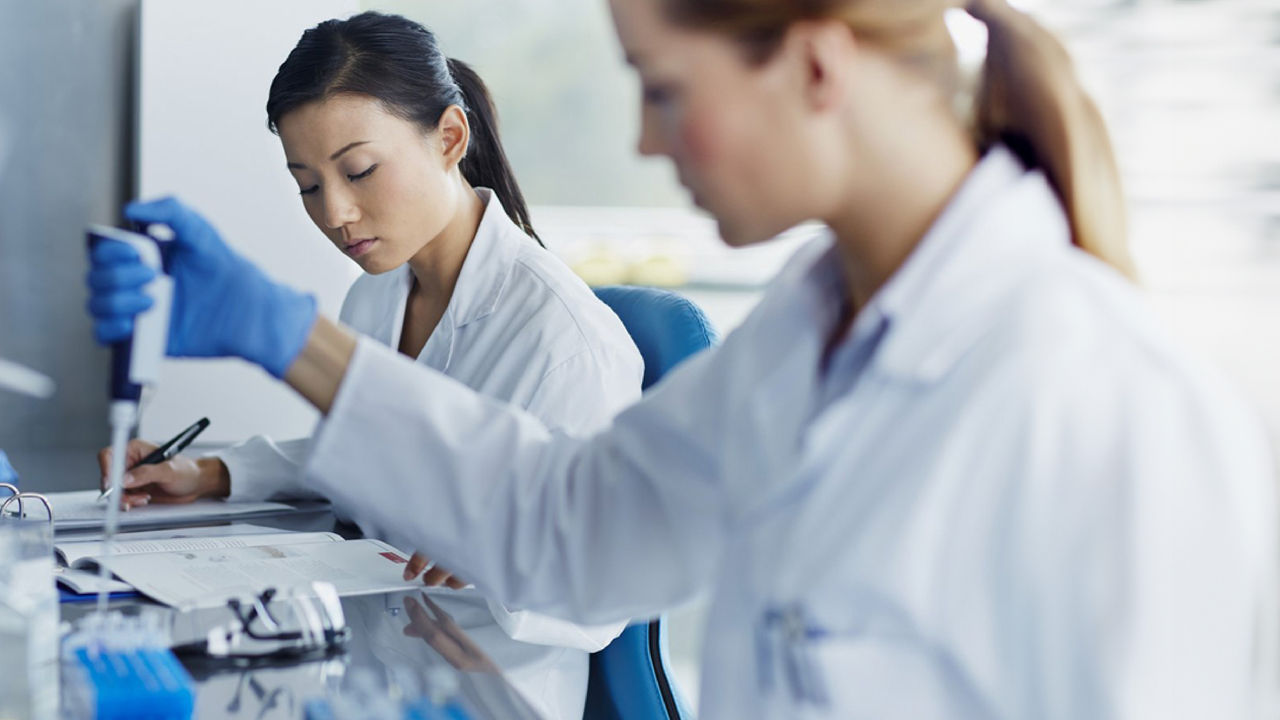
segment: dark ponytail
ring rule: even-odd
[[[454,104],[466,111],[471,139],[459,170],[471,186],[491,188],[513,221],[541,245],[531,223],[526,202],[515,180],[498,135],[496,113],[487,88],[473,70],[464,63],[444,57],[433,33],[419,24],[398,15],[364,12],[344,20],[328,20],[306,31],[280,67],[270,87],[267,105],[268,127],[274,134],[282,117],[301,106],[340,93],[360,94],[379,100],[391,112],[432,132],[446,108]]]
[[[447,62],[448,69],[463,95],[471,136],[467,151],[460,166],[463,175],[472,185],[491,188],[498,196],[504,207],[518,226],[541,244],[541,240],[534,230],[530,221],[526,202],[516,181],[498,134],[497,113],[486,85],[476,72],[464,62],[451,58]]]

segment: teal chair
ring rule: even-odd
[[[686,710],[672,682],[668,668],[665,617],[630,625],[605,648],[591,656],[584,720],[691,720],[692,714]],[[644,361],[642,388],[647,389],[673,367],[688,357],[714,344],[716,336],[703,312],[692,302],[674,292],[642,287],[609,286],[595,289],[596,295],[616,313],[636,344]]]

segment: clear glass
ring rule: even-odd
[[[58,602],[54,577],[52,525],[47,519],[0,518],[0,720],[52,720],[56,718],[59,685],[58,644]]]

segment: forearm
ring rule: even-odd
[[[356,348],[356,337],[349,330],[322,316],[318,316],[301,352],[285,372],[285,381],[323,414],[328,415]]]
[[[653,613],[691,597],[712,575],[711,564],[719,553],[721,529],[713,495],[719,491],[683,423],[658,422],[652,413],[631,421],[651,431],[620,430],[589,438],[553,433],[533,416],[488,398],[373,341],[363,341],[352,358],[342,395],[318,428],[306,471],[307,483],[353,514],[357,523],[383,529],[449,568],[457,568],[489,597],[510,605],[584,623],[605,623]],[[653,410],[655,414],[685,416],[686,387],[669,396],[682,407]],[[687,459],[678,469],[652,467],[668,450]]]

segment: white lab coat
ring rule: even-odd
[[[416,359],[418,364],[438,371],[483,394],[516,404],[552,427],[583,435],[605,426],[615,413],[638,398],[644,363],[621,322],[561,261],[539,247],[508,218],[499,200],[487,189],[476,189],[487,207],[444,315]],[[590,627],[524,611],[511,611],[490,599],[490,613],[506,635],[518,641],[495,655],[494,661],[510,671],[514,681],[546,717],[580,718],[587,677],[587,653],[601,649],[626,626],[622,621]],[[217,453],[230,470],[232,498],[257,499],[306,495],[298,479],[311,440],[276,441],[260,436]],[[362,275],[352,286],[341,310],[341,322],[388,349],[398,348],[412,275],[407,265],[382,275]],[[356,471],[348,480],[366,489],[349,507],[337,506],[339,514],[356,518],[367,535],[380,537],[405,550],[415,550],[412,537],[363,518],[359,509],[379,505],[402,506],[406,499],[400,494],[382,495],[373,478],[380,472],[376,466]],[[422,523],[434,522],[444,509],[432,502],[411,509]],[[474,595],[478,591],[440,591],[443,596]],[[462,578],[470,579],[466,566],[453,566]],[[476,615],[470,608],[478,598],[467,600],[467,617]]]
[[[1215,374],[1187,359],[1160,331],[1136,288],[1071,245],[1062,209],[1040,172],[1026,172],[1009,150],[997,147],[981,161],[903,267],[867,305],[823,369],[824,345],[839,316],[843,285],[829,238],[801,250],[750,317],[721,346],[686,363],[592,439],[570,438],[517,409],[477,396],[446,376],[417,368],[376,343],[360,342],[330,413],[318,429],[307,479],[339,501],[355,504],[366,494],[404,497],[403,503],[360,508],[506,601],[590,622],[653,614],[709,588],[713,593],[702,666],[701,718],[1242,718],[1254,716],[1274,643],[1259,625],[1275,611],[1276,530],[1273,467],[1259,422]],[[440,507],[427,522],[412,509]]]

